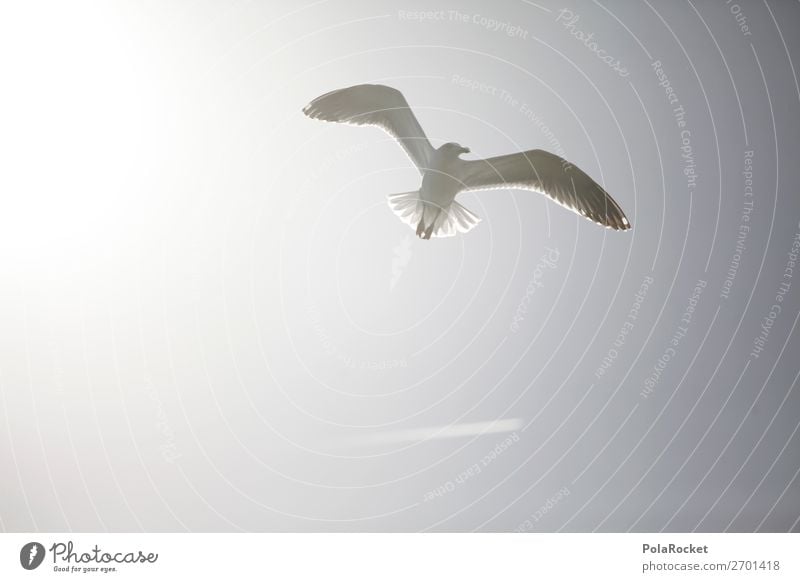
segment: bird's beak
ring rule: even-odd
[[[464,154],[470,153],[470,148],[464,147],[462,147],[462,153],[466,153]]]

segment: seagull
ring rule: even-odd
[[[329,92],[311,101],[302,111],[308,117],[330,122],[378,126],[397,140],[420,172],[422,180],[419,190],[389,195],[388,202],[392,211],[422,239],[452,236],[472,230],[482,219],[454,200],[462,192],[512,188],[539,192],[566,208],[602,226],[616,230],[629,230],[631,225],[617,202],[587,174],[559,156],[539,149],[476,160],[461,159],[460,155],[470,153],[470,149],[452,141],[436,149],[432,146],[402,93],[397,89],[383,85],[363,84]]]

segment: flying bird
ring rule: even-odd
[[[432,146],[402,93],[390,86],[363,84],[326,93],[310,102],[302,111],[309,117],[326,121],[380,127],[396,139],[419,170],[422,180],[419,190],[388,195],[388,203],[393,212],[421,238],[446,237],[469,232],[481,219],[454,199],[462,192],[497,189],[522,189],[542,193],[562,206],[600,225],[616,230],[629,230],[631,225],[620,207],[612,197],[586,173],[557,155],[537,149],[478,160],[464,160],[459,156],[470,153],[470,149],[452,141],[436,149]]]

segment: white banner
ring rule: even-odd
[[[64,579],[79,580],[183,580],[199,577],[203,579],[304,581],[319,580],[367,581],[488,580],[716,580],[800,580],[798,561],[800,537],[793,534],[44,534],[0,534],[0,581]]]

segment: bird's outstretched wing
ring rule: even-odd
[[[546,195],[563,206],[601,225],[617,230],[630,230],[631,225],[621,208],[609,194],[587,174],[561,157],[542,150],[531,150],[523,152],[474,161],[466,160],[461,164],[457,177],[464,185],[462,191],[515,188],[537,191]]]
[[[401,92],[388,86],[364,84],[333,91],[316,98],[302,110],[309,117],[326,121],[347,123],[359,125],[374,125],[380,127],[397,139],[421,173],[430,166],[430,161],[434,151],[423,130]]]

